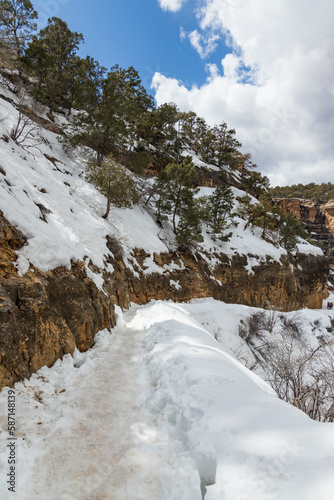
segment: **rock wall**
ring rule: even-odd
[[[329,260],[332,266],[334,266],[334,200],[330,201],[324,205],[320,205],[320,203],[310,200],[295,198],[275,198],[274,200],[276,204],[283,208],[284,213],[292,212],[299,220],[303,221],[310,235],[313,240],[320,243],[325,254]]]
[[[295,198],[286,198],[282,199],[276,198],[274,200],[278,205],[282,207],[284,213],[292,212],[297,219],[306,221],[315,222],[317,217],[318,211],[320,207],[319,203],[310,200]]]
[[[325,224],[328,230],[334,235],[334,200],[332,200],[324,204],[320,207],[321,212],[325,215]]]
[[[299,255],[292,264],[286,256],[279,262],[269,259],[253,267],[252,272],[247,271],[247,256],[235,255],[230,259],[225,254],[214,254],[217,264],[212,272],[207,261],[202,256],[176,252],[154,256],[156,264],[161,268],[161,273],[146,274],[144,262],[147,253],[135,248],[133,255],[137,263],[136,269],[137,277],[127,268],[121,260],[109,259],[114,268],[114,274],[105,276],[106,291],[115,303],[126,309],[131,302],[143,304],[153,299],[187,301],[194,298],[211,297],[229,303],[238,303],[256,307],[277,309],[287,311],[305,307],[314,308],[321,308],[323,299],[327,296],[326,285],[328,277],[329,265],[325,256]],[[174,264],[184,269],[170,271],[167,267]]]
[[[115,324],[114,309],[111,299],[97,289],[94,283],[88,279],[82,265],[78,263],[73,265],[71,271],[62,267],[44,274],[33,268],[24,277],[19,276],[13,264],[16,258],[15,251],[21,248],[26,241],[23,235],[7,222],[0,211],[0,388],[28,377],[44,365],[50,366],[65,354],[74,352],[75,347],[83,351],[93,346],[95,334],[102,329],[111,327]]]
[[[210,297],[230,303],[239,303],[251,306],[289,310],[305,307],[320,308],[325,297],[328,272],[328,262],[326,258],[300,254],[295,262],[290,262],[286,256],[279,263],[269,258],[253,267],[251,273],[247,269],[247,257],[236,254],[231,258],[223,254],[217,254],[204,256],[178,252],[153,255],[159,272],[149,273],[145,265],[146,253],[140,249],[133,249],[133,272],[124,264],[121,255],[108,257],[114,269],[112,274],[105,273],[105,283],[104,292],[100,291],[87,276],[82,262],[73,263],[71,269],[60,268],[44,273],[32,268],[23,277],[19,276],[14,265],[17,251],[27,242],[22,234],[9,224],[0,211],[0,388],[28,377],[44,365],[50,366],[65,354],[73,352],[76,347],[83,352],[93,345],[95,335],[99,330],[114,326],[114,303],[126,309],[132,301],[142,305],[153,299],[185,301],[195,298]],[[208,264],[213,256],[216,263],[214,269]],[[91,264],[92,271],[97,271]]]

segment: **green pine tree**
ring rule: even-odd
[[[203,238],[201,226],[202,218],[202,210],[201,201],[195,198],[194,194],[194,190],[184,189],[182,196],[182,202],[179,211],[179,221],[176,234],[176,240],[181,248],[187,248],[191,246],[195,243],[203,242]]]
[[[220,240],[226,241],[231,236],[231,232],[227,235],[222,233],[231,226],[232,222],[228,220],[231,216],[231,214],[234,204],[234,198],[232,190],[224,183],[222,183],[207,200],[208,214],[208,223],[211,230],[214,235],[220,234]]]
[[[135,183],[127,169],[117,162],[112,155],[109,155],[105,161],[101,162],[101,164],[94,162],[88,164],[86,172],[86,177],[88,181],[94,184],[97,188],[107,199],[107,207],[103,218],[107,219],[110,211],[111,204],[115,205],[118,208],[129,208],[138,201],[138,194]]]
[[[32,33],[37,29],[37,25],[35,21],[37,19],[38,15],[34,9],[32,3],[28,0],[0,0],[0,43],[13,53],[17,57],[22,55],[27,42],[31,37]]]
[[[34,96],[41,102],[49,106],[51,112],[60,109],[71,109],[73,98],[72,94],[76,80],[78,59],[76,55],[79,45],[83,40],[82,34],[72,31],[68,28],[67,23],[56,17],[53,17],[48,20],[48,25],[36,35],[34,35],[22,59],[23,66],[38,78],[38,83],[33,92]]]
[[[89,100],[90,104],[86,111],[82,111],[72,118],[71,126],[66,129],[66,135],[63,141],[69,147],[84,146],[88,147],[95,151],[97,157],[96,161],[101,164],[103,158],[113,151],[123,153],[132,141],[139,120],[142,114],[146,113],[149,108],[153,106],[153,100],[146,92],[136,71],[131,67],[125,70],[116,65],[110,70],[106,76],[101,78],[97,74],[95,93]]]
[[[296,250],[299,238],[307,239],[308,241],[309,236],[305,229],[304,224],[300,221],[290,212],[285,215],[282,214],[279,227],[279,235],[280,233],[279,243],[290,253]]]
[[[216,139],[216,150],[217,166],[220,168],[229,167],[232,169],[236,169],[238,163],[239,151],[241,144],[235,137],[236,131],[233,129],[228,129],[227,124],[224,122],[218,126],[214,127],[213,131],[215,135]]]
[[[201,230],[201,223],[203,219],[203,209],[201,201],[194,197],[198,190],[193,188],[193,184],[195,176],[195,168],[190,157],[185,157],[181,164],[173,163],[169,164],[160,174],[156,182],[158,197],[156,202],[157,216],[160,220],[170,215],[172,220],[172,224],[176,239],[180,246],[185,247],[197,242],[203,241]]]

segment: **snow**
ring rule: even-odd
[[[278,399],[267,383],[240,363],[233,354],[237,341],[237,324],[256,308],[226,304],[209,299],[200,299],[187,304],[157,301],[145,306],[134,305],[124,315],[118,307],[118,322],[115,329],[97,334],[95,347],[83,354],[68,355],[49,369],[43,368],[29,380],[16,384],[17,412],[18,479],[15,497],[19,500],[65,500],[81,498],[181,500],[226,500],[312,499],[331,500],[334,485],[333,466],[334,426],[313,421],[294,407]],[[7,465],[6,417],[2,412],[0,442],[0,464],[4,470]],[[303,310],[305,322],[319,319],[334,318],[334,312]],[[7,393],[5,388],[0,395],[1,406],[5,408]],[[6,490],[4,474],[0,476],[0,488]]]
[[[171,279],[170,282],[170,286],[174,287],[177,291],[178,290],[182,289],[182,287],[179,281],[176,281]]]

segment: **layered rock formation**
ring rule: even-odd
[[[321,205],[320,209],[323,214],[324,214],[325,218],[325,224],[328,230],[334,235],[334,200],[331,200],[325,204]]]
[[[15,251],[19,250],[25,243],[25,237],[7,222],[0,211],[0,388],[29,376],[45,365],[50,366],[65,354],[72,353],[76,347],[82,351],[93,346],[95,334],[102,329],[111,327],[115,324],[114,317],[114,310],[112,302],[104,293],[99,291],[93,282],[88,279],[82,265],[75,263],[70,271],[62,267],[44,274],[33,268],[24,277],[19,276],[14,264],[16,257]]]
[[[195,298],[210,297],[229,303],[239,303],[255,307],[279,309],[287,311],[305,307],[321,309],[323,300],[326,296],[326,285],[329,267],[325,257],[299,254],[294,263],[284,256],[280,262],[272,261],[270,257],[254,266],[250,273],[247,268],[247,256],[236,254],[231,258],[223,254],[213,255],[217,263],[212,271],[207,261],[200,256],[177,252],[166,254],[155,255],[155,261],[161,268],[161,273],[145,274],[145,252],[137,249],[133,253],[137,263],[137,277],[120,261],[111,260],[115,270],[113,274],[105,277],[107,294],[122,307],[127,307],[132,302],[143,304],[153,299],[185,301]],[[171,264],[182,269],[170,271],[169,268]]]
[[[277,198],[273,200],[283,209],[284,213],[292,212],[299,220],[303,221],[313,240],[320,242],[325,254],[333,266],[334,264],[334,200],[330,201],[324,205],[320,205],[320,203],[310,200],[295,198],[289,198],[279,199]]]

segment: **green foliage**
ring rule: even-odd
[[[308,199],[316,201],[320,203],[325,203],[330,200],[334,200],[334,184],[329,182],[327,183],[317,184],[313,182],[308,184],[304,185],[300,183],[296,185],[281,187],[277,186],[270,189],[270,193],[272,197],[281,198],[295,198]]]
[[[6,45],[8,49],[12,51],[16,56],[20,56],[22,54],[27,42],[31,37],[31,33],[37,29],[37,25],[35,21],[38,17],[37,13],[34,9],[32,3],[28,0],[0,0],[0,41],[2,45]]]
[[[76,57],[75,62],[75,75],[74,84],[72,90],[72,95],[73,105],[76,109],[83,110],[89,113],[92,110],[98,105],[99,99],[99,90],[106,72],[106,68],[100,66],[98,62],[91,57],[88,56],[84,59]]]
[[[259,203],[252,204],[249,195],[241,198],[237,214],[246,221],[244,230],[250,225],[263,228],[262,237],[267,240],[267,231],[275,231],[278,235],[277,242],[290,253],[295,251],[299,238],[307,240],[310,239],[306,231],[302,222],[300,221],[291,213],[284,215],[282,210],[278,207],[274,205],[271,197],[269,193],[263,193],[259,199]]]
[[[26,69],[36,76],[38,80],[38,84],[33,91],[34,96],[41,102],[48,105],[51,111],[64,108],[71,109],[73,98],[73,88],[75,87],[78,59],[76,55],[79,45],[83,40],[82,34],[70,31],[67,25],[68,24],[55,16],[48,20],[48,25],[37,34],[39,35],[34,35],[22,59],[22,63]]]
[[[249,175],[242,178],[242,186],[247,192],[255,197],[259,197],[262,194],[268,191],[270,184],[268,177],[262,175],[258,172],[251,172]]]
[[[262,234],[262,238],[266,239],[267,234],[267,230],[274,230],[277,225],[276,211],[273,206],[271,198],[266,195],[261,197],[259,203],[252,203],[251,198],[247,195],[240,199],[240,204],[237,212],[240,217],[246,220],[245,229],[250,225],[259,227],[263,229]]]
[[[285,215],[282,214],[280,222],[279,229],[280,236],[279,243],[289,252],[295,251],[299,238],[302,238],[308,240],[309,236],[304,227],[303,223],[296,218],[291,212]]]
[[[143,175],[146,168],[147,168],[150,158],[149,152],[145,150],[138,151],[130,151],[126,153],[125,159],[125,163],[128,168],[133,172],[138,175]]]
[[[101,162],[101,164],[94,162],[88,164],[86,172],[86,177],[88,181],[94,184],[97,188],[107,199],[107,208],[106,212],[103,216],[103,218],[107,218],[109,214],[111,204],[115,205],[118,208],[129,208],[138,201],[138,195],[135,183],[126,168],[116,162],[112,155],[109,155],[105,161]]]
[[[228,235],[224,234],[225,230],[231,227],[231,222],[229,222],[234,203],[234,197],[231,189],[226,184],[222,183],[207,200],[207,218],[209,227],[214,235],[220,235],[219,238],[224,241],[227,241],[231,235],[231,232]]]
[[[233,169],[236,169],[238,165],[239,149],[241,147],[241,143],[235,138],[236,131],[233,129],[228,129],[227,124],[224,122],[218,126],[214,127],[213,131],[216,138],[216,153],[217,163],[216,163],[219,168],[223,168],[224,166],[228,166]]]
[[[194,190],[186,189],[183,192],[179,212],[179,221],[177,229],[176,240],[180,247],[186,248],[196,243],[203,242],[203,238],[201,228],[202,217],[201,202],[194,197]]]
[[[160,154],[174,160],[178,161],[180,153],[180,140],[176,127],[179,115],[176,105],[172,103],[167,104],[167,103],[157,108],[149,109],[147,113],[142,114],[137,121],[137,131],[136,129],[137,138],[143,144],[147,151],[152,153],[152,146],[159,151]]]
[[[195,173],[195,168],[190,157],[186,157],[180,164],[172,163],[167,166],[160,174],[156,182],[156,186],[158,197],[156,202],[157,216],[160,220],[170,215],[172,216],[173,231],[176,235],[176,239],[180,246],[185,247],[197,242],[203,241],[201,230],[201,222],[202,206],[200,201],[195,198],[198,189],[192,189]]]
[[[206,163],[213,164],[215,163],[215,159],[216,149],[215,140],[216,138],[214,133],[213,130],[208,129],[204,134],[202,138],[200,143],[201,147],[201,152],[202,158]]]
[[[124,151],[133,140],[139,120],[153,104],[152,98],[146,92],[137,73],[132,66],[126,70],[116,65],[110,69],[106,76],[102,77],[101,69],[97,67],[97,72],[91,75],[96,85],[95,95],[92,93],[87,112],[83,111],[72,118],[71,126],[67,128],[63,142],[69,146],[74,147],[81,145],[86,146],[94,150],[97,155],[97,162],[101,163],[102,159],[113,151]]]

